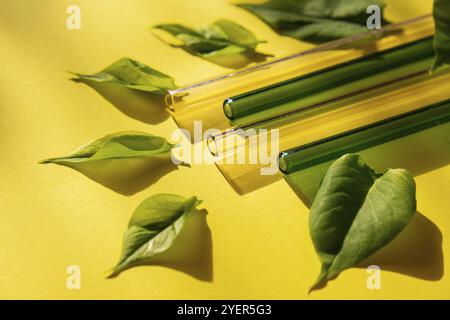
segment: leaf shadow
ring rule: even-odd
[[[376,42],[386,37],[395,36],[401,36],[405,31],[401,29],[399,30],[384,30],[380,33],[376,33],[381,30],[376,31],[372,31],[372,35],[367,37],[353,41],[350,43],[346,43],[339,46],[338,47],[339,50],[349,50],[351,49],[360,51],[365,55],[367,55],[379,52],[379,46]]]
[[[222,56],[202,57],[208,61],[223,67],[231,69],[239,69],[247,66],[252,63],[260,63],[265,61],[269,57],[273,57],[270,55],[254,51],[248,51],[240,54],[226,55]]]
[[[178,168],[170,159],[163,157],[161,158],[146,158],[124,159],[112,159],[95,161],[87,163],[69,164],[67,166],[79,172],[94,181],[120,194],[129,196],[143,190],[158,181],[161,177]]]
[[[390,243],[363,262],[359,267],[366,268],[371,265],[377,265],[383,270],[390,271],[429,281],[438,281],[443,277],[444,271],[444,266],[442,244],[443,235],[441,231],[434,223],[418,211],[406,228]]]
[[[205,60],[225,68],[234,69],[239,69],[247,66],[252,63],[258,63],[266,61],[268,57],[273,57],[273,55],[255,51],[253,50],[249,50],[245,52],[233,54],[216,56],[209,56],[206,54],[203,55],[196,52],[187,46],[183,45],[171,44],[167,44],[173,48],[181,49],[190,54],[201,58]],[[161,41],[165,42],[164,40]]]
[[[190,215],[172,246],[167,250],[150,258],[147,262],[136,265],[131,265],[123,271],[132,268],[154,266],[160,266],[176,270],[183,273],[205,282],[213,282],[213,262],[212,257],[213,251],[211,231],[207,223],[208,210],[203,209],[194,214]]]
[[[81,83],[85,84],[93,89],[113,105],[121,112],[127,116],[136,120],[149,124],[157,124],[167,119],[170,115],[165,106],[164,97],[152,93],[129,89],[116,84],[106,83],[101,83],[84,79],[72,78],[71,80],[76,83]]]

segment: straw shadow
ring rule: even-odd
[[[444,267],[442,245],[442,234],[438,227],[430,220],[418,211],[409,224],[393,241],[362,263],[361,266],[365,268],[371,265],[377,265],[383,270],[390,271],[429,281],[436,281],[441,279],[444,273]]]
[[[167,119],[170,115],[165,107],[164,97],[146,92],[129,89],[115,84],[107,83],[100,83],[83,79],[72,78],[71,80],[77,83],[84,83],[96,91],[104,98],[116,107],[120,111],[127,116],[136,120],[149,124],[157,124]]]
[[[86,163],[71,164],[67,166],[78,171],[90,179],[114,191],[123,195],[132,195],[144,189],[157,182],[161,177],[174,170],[179,168],[168,159],[164,158],[137,158],[135,159],[114,159],[102,160]]]
[[[192,214],[186,219],[185,224],[172,246],[167,250],[150,258],[147,263],[127,267],[127,269],[135,267],[162,266],[182,272],[199,280],[207,282],[212,282],[213,278],[212,241],[211,232],[206,219],[208,212],[206,209],[202,209],[196,214]]]
[[[445,166],[450,163],[450,152],[448,152],[450,145],[450,141],[448,138],[450,131],[450,123],[445,123],[438,126],[421,131],[389,142],[383,145],[372,148],[366,151],[361,152],[364,158],[368,159],[372,159],[375,169],[380,172],[386,168],[390,167],[407,168],[414,176],[418,176]],[[385,154],[395,155],[395,157],[389,158]],[[410,148],[405,148],[406,145],[411,146]]]

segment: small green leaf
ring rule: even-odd
[[[258,40],[252,33],[243,27],[229,20],[221,19],[210,25],[200,26],[194,29],[189,28],[178,24],[162,24],[154,26],[153,28],[162,30],[167,32],[183,43],[185,48],[192,53],[204,57],[211,57],[220,56],[243,53],[249,51],[254,51],[259,43],[264,42]]]
[[[172,77],[151,68],[135,60],[127,58],[123,58],[98,73],[90,75],[86,75],[75,73],[80,79],[93,81],[103,83],[113,83],[131,89],[148,92],[160,95],[165,95],[168,89],[169,90],[177,88]]]
[[[319,1],[315,0],[271,0],[261,4],[238,4],[243,8],[251,12],[259,17],[267,23],[274,29],[281,34],[314,43],[321,43],[369,31],[368,30],[366,24],[368,16],[366,12],[369,5],[377,5],[384,9],[384,2],[377,0],[323,0]],[[386,22],[383,18],[382,23]]]
[[[433,15],[435,20],[436,30],[434,40],[434,46],[436,57],[434,64],[431,69],[431,72],[435,72],[443,68],[450,66],[450,0],[434,0],[434,6]]]
[[[146,133],[131,131],[126,131],[107,135],[99,139],[86,144],[67,156],[47,159],[39,163],[53,163],[61,165],[68,165],[76,163],[83,163],[100,160],[129,158],[166,156],[170,154],[170,150],[175,146],[169,143],[165,138]]]
[[[109,278],[114,277],[126,269],[135,266],[150,262],[152,257],[169,249],[176,239],[183,227],[186,219],[191,214],[198,214],[196,207],[202,202],[195,197],[187,198],[173,194],[157,194],[146,199],[137,207],[132,216],[124,236],[121,258],[113,270]]]
[[[372,169],[367,166],[358,155],[347,154],[334,162],[328,170],[312,205],[309,218],[310,234],[316,250],[322,263],[322,270],[315,284],[311,289],[317,288],[336,276],[344,270],[357,265],[395,238],[409,222],[416,211],[415,184],[414,179],[408,171],[403,169],[390,169],[380,175],[375,174]]]

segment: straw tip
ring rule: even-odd
[[[223,105],[223,109],[225,114],[228,118],[232,118],[233,114],[231,104],[234,101],[230,98],[226,98]]]
[[[287,164],[286,159],[281,156],[280,155],[279,162],[279,169],[281,172],[286,174],[288,169],[288,165]]]

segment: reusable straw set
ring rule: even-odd
[[[405,167],[418,174],[446,162],[450,156],[450,72],[442,72],[432,75],[427,73],[434,60],[433,42],[434,26],[432,17],[428,15],[400,23],[388,25],[383,29],[328,43],[300,53],[238,71],[219,77],[170,91],[165,101],[173,111],[173,117],[180,127],[193,131],[194,120],[202,120],[203,130],[218,129],[217,133],[210,136],[207,143],[212,153],[222,160],[217,165],[225,177],[239,193],[246,193],[268,184],[283,176],[308,206],[311,202],[329,163],[346,153],[356,152],[367,158],[370,165],[377,169],[392,167]],[[276,175],[261,175],[262,164],[234,164],[237,151],[244,151],[249,157],[253,151],[249,148],[248,137],[241,134],[249,129],[278,129],[280,154],[279,161],[280,172]],[[232,150],[224,141],[234,141]],[[268,135],[264,137],[270,146],[272,137]]]

